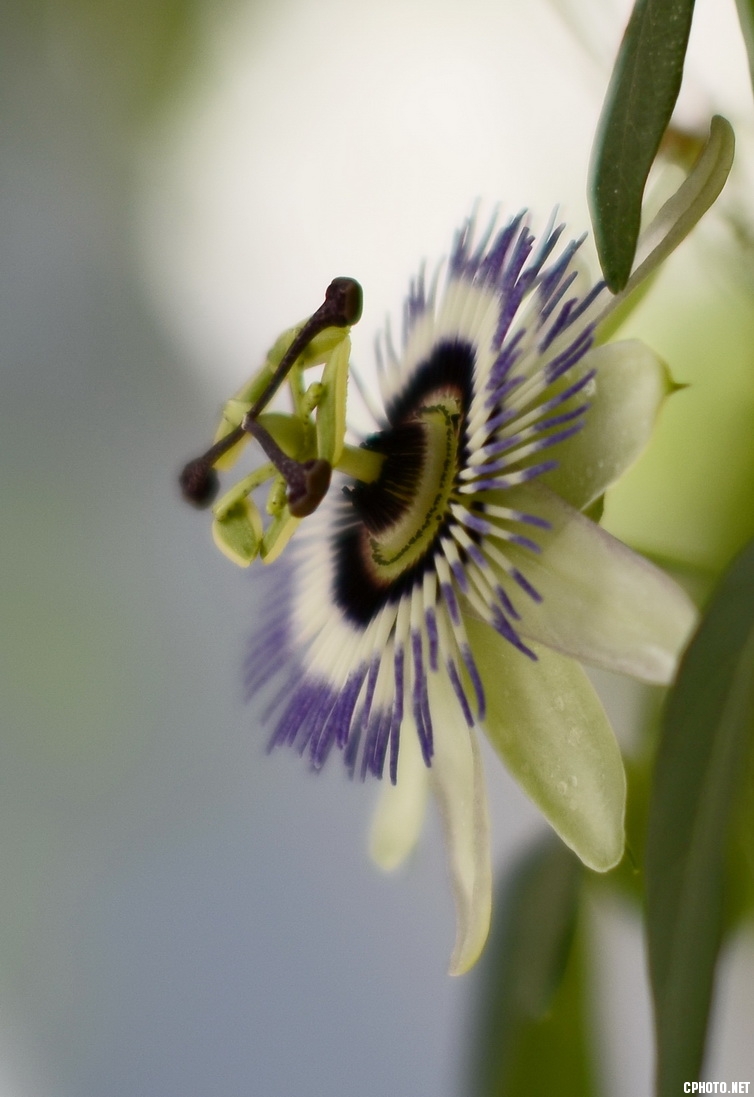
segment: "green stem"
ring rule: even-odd
[[[385,455],[364,448],[345,445],[340,457],[335,466],[340,471],[360,481],[367,483],[375,482],[380,475]]]

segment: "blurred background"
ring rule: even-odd
[[[314,778],[293,755],[266,756],[258,711],[243,704],[241,665],[255,617],[255,584],[213,549],[208,520],[180,503],[176,470],[210,441],[219,409],[281,331],[313,310],[332,276],[350,273],[365,286],[365,314],[354,334],[355,359],[368,376],[372,339],[388,311],[399,321],[402,295],[422,259],[440,259],[475,200],[509,214],[529,205],[541,227],[556,204],[577,236],[587,227],[586,180],[592,136],[628,6],[463,1],[216,0],[5,0],[0,52],[0,463],[3,498],[0,654],[0,1097],[188,1097],[209,1094],[463,1096],[480,975],[446,977],[455,922],[435,820],[406,871],[386,879],[368,861],[365,842],[376,788],[350,783],[336,765]],[[747,178],[752,92],[731,5],[698,12],[681,121],[703,132],[714,110],[732,118],[742,154],[724,216],[708,219],[631,323],[693,388],[671,401],[651,450],[610,499],[606,523],[621,537],[703,580],[720,570],[751,531],[754,484],[754,318]],[[631,1097],[650,1091],[650,1023],[638,921],[628,902],[600,890],[586,910],[601,1044],[595,1053],[606,1094]],[[754,1080],[751,1031],[754,946],[743,933],[725,955],[708,1076]],[[498,763],[488,758],[496,866],[505,872],[544,826]],[[629,755],[647,693],[602,675],[603,697]]]

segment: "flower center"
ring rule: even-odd
[[[384,456],[379,477],[371,483],[357,482],[345,491],[352,502],[334,539],[335,570],[333,592],[336,603],[356,626],[365,627],[387,602],[397,602],[422,575],[432,558],[432,549],[450,516],[450,501],[464,457],[466,415],[470,404],[475,352],[473,346],[463,341],[442,341],[413,372],[409,382],[388,404],[389,427],[366,440],[365,447]]]
[[[390,584],[404,572],[418,563],[432,545],[445,517],[457,470],[458,438],[461,410],[459,401],[451,396],[446,396],[435,404],[419,408],[412,423],[404,425],[412,429],[418,447],[415,462],[403,460],[400,468],[388,469],[389,481],[376,485],[392,495],[399,513],[398,519],[385,527],[365,533],[365,547],[374,580],[381,584]]]

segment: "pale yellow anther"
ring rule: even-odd
[[[216,545],[233,563],[244,567],[249,565],[258,554],[263,535],[263,526],[258,510],[252,501],[247,498],[239,500],[224,512],[221,518],[216,518],[212,526],[212,534]]]

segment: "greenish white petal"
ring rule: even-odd
[[[541,602],[530,601],[518,627],[521,634],[588,664],[627,674],[648,682],[664,684],[672,681],[679,657],[696,625],[697,611],[685,592],[667,575],[593,523],[541,484],[531,484],[517,493],[517,506],[550,522],[550,529],[538,537],[542,548],[538,555],[511,545],[508,553],[541,597]]]
[[[585,391],[590,407],[581,430],[561,443],[557,450],[558,467],[542,477],[542,481],[578,510],[582,510],[597,498],[635,462],[649,441],[665,398],[675,388],[665,362],[638,339],[595,347],[585,357],[574,374],[574,379],[596,369],[596,375]]]
[[[489,824],[485,783],[480,750],[475,730],[466,725],[444,674],[432,675],[429,683],[431,703],[434,711],[443,714],[434,720],[435,753],[429,773],[431,787],[437,802],[444,831],[457,919],[456,939],[448,973],[463,974],[476,962],[488,936],[491,911],[491,865]]]
[[[583,669],[573,661],[538,646],[536,663],[508,647],[488,625],[475,620],[466,620],[467,633],[485,686],[487,709],[484,732],[516,780],[543,813],[558,834],[588,867],[604,873],[620,861],[624,849],[625,775],[619,748],[602,706]]]

